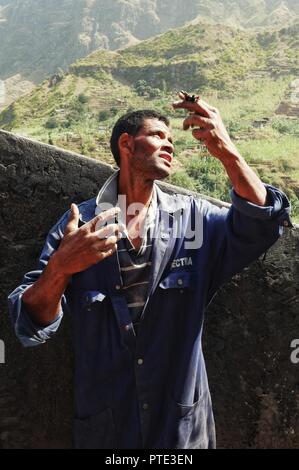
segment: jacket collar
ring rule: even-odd
[[[117,183],[118,171],[112,174],[106,181],[96,197],[92,199],[85,202],[79,206],[80,215],[80,219],[82,223],[86,223],[93,219],[97,213],[97,207],[101,204],[109,204],[115,206],[117,202]]]
[[[106,180],[106,181],[100,190],[96,198],[96,205],[98,206],[101,204],[109,204],[113,206],[117,205],[117,197],[118,193],[117,189],[118,185],[118,180],[119,170],[115,172]]]
[[[155,190],[156,190],[158,205],[159,209],[170,214],[172,214],[176,212],[186,208],[187,198],[179,194],[169,194],[164,191],[163,190],[158,183],[154,183]]]
[[[156,194],[157,198],[157,204],[159,209],[170,214],[172,214],[178,211],[186,208],[186,198],[179,195],[171,195],[163,191],[159,184],[154,183],[154,190]],[[93,218],[96,212],[96,208],[101,204],[109,204],[113,206],[117,205],[117,197],[118,193],[117,189],[117,185],[119,170],[118,170],[109,177],[102,187],[97,196],[95,200],[96,206],[92,216]]]

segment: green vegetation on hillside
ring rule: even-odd
[[[277,185],[286,191],[292,201],[295,215],[299,219],[299,101],[296,109],[296,93],[289,88],[298,73],[299,23],[294,24],[280,30],[269,29],[256,32],[246,32],[224,26],[198,24],[174,30],[130,48],[116,52],[102,51],[96,52],[72,65],[69,72],[56,84],[46,80],[30,94],[18,100],[0,114],[0,127],[49,143],[73,150],[113,164],[108,143],[111,130],[116,118],[128,110],[145,107],[159,109],[171,117],[175,136],[176,156],[171,182],[225,200],[229,200],[229,182],[220,163],[208,155],[204,147],[192,137],[191,133],[182,131],[183,111],[174,112],[170,105],[179,89],[184,88],[202,95],[205,100],[218,107],[229,131],[237,146],[265,182]],[[284,108],[292,111],[276,114],[281,104],[285,103]]]

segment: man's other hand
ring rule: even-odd
[[[68,221],[64,232],[64,236],[57,251],[54,255],[56,268],[61,273],[68,276],[85,270],[112,255],[117,249],[117,242],[121,237],[120,233],[121,229],[120,225],[111,223],[97,230],[97,227],[105,224],[114,219],[121,209],[117,208],[110,209],[100,214],[86,224],[79,228],[79,208],[74,204],[72,204]]]

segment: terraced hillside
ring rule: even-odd
[[[211,25],[200,23],[173,30],[129,48],[117,51],[98,51],[73,64],[67,73],[58,74],[45,81],[31,93],[13,104],[0,114],[0,127],[83,153],[112,163],[108,145],[110,130],[117,117],[129,109],[140,107],[152,107],[157,108],[172,116],[177,154],[173,182],[224,199],[228,197],[228,183],[220,164],[206,154],[205,149],[188,134],[181,130],[184,112],[172,112],[170,104],[177,90],[185,88],[198,93],[218,107],[232,136],[245,157],[253,164],[264,180],[281,186],[291,196],[295,213],[299,215],[299,97],[297,80],[299,65],[299,22],[295,21],[286,28],[269,28],[258,31],[245,31],[221,25]]]
[[[114,50],[128,46],[176,27],[182,26],[191,21],[195,22],[202,21],[226,24],[246,28],[276,25],[285,26],[299,17],[299,5],[297,0],[87,0],[0,0],[0,109],[26,93],[48,76],[56,72],[60,68],[64,70],[73,62],[97,49]],[[1,95],[1,87],[5,88],[5,93]]]

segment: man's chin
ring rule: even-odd
[[[143,174],[144,178],[145,176],[147,180],[153,180],[151,181],[158,180],[163,180],[167,178],[172,173],[172,169],[170,165],[166,165],[163,161],[162,165],[159,161],[159,164],[147,169],[144,169]]]
[[[156,169],[155,167],[155,172],[157,175],[155,178],[155,179],[160,180],[166,179],[172,173],[172,169],[171,164],[168,163],[163,161],[162,164],[157,165]]]
[[[170,176],[171,172],[172,174],[171,168],[159,168],[158,170],[157,168],[155,179],[158,180],[163,180]]]

